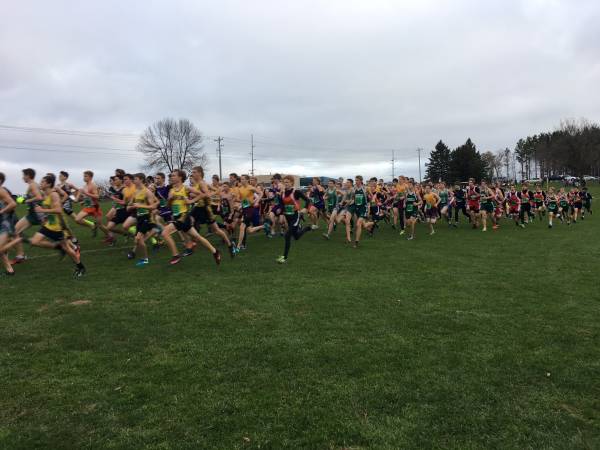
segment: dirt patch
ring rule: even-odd
[[[70,305],[78,306],[90,304],[92,302],[88,300],[75,300],[77,301],[70,302]]]

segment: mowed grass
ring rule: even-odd
[[[329,243],[316,231],[293,243],[288,265],[280,266],[273,261],[282,252],[283,240],[252,236],[247,250],[232,261],[226,255],[219,268],[202,249],[175,267],[168,267],[166,250],[151,256],[151,265],[136,269],[120,249],[108,249],[79,229],[83,242],[84,258],[90,272],[82,281],[71,280],[71,266],[50,252],[31,250],[29,254],[42,256],[17,267],[17,277],[0,279],[0,448],[149,448],[240,448],[396,449],[401,448],[600,448],[600,236],[598,216],[590,216],[570,228],[559,223],[550,231],[542,221],[522,230],[505,220],[500,231],[484,233],[463,226],[450,230],[440,224],[436,236],[427,236],[425,225],[418,225],[417,240],[408,242],[386,227],[355,250],[344,245],[341,229]]]

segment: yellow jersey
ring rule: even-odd
[[[124,186],[122,190],[123,200],[124,200],[126,205],[130,203],[133,198],[136,191],[136,189],[135,185],[131,184],[129,187],[125,186]]]
[[[46,213],[46,221],[44,225],[48,230],[55,231],[59,232],[63,230],[62,214],[52,213]],[[42,202],[42,206],[44,209],[48,209],[52,208],[52,200],[51,195],[47,195]]]
[[[247,208],[251,206],[253,204],[254,200],[254,194],[253,190],[249,187],[240,186],[238,189],[239,195],[241,202],[242,208]]]
[[[171,209],[174,216],[178,216],[187,213],[188,209],[188,205],[185,203],[188,198],[188,191],[185,185],[182,184],[180,188],[176,189],[172,186],[170,190],[171,194]]]
[[[144,205],[148,205],[147,190],[144,186],[141,190],[135,190],[133,200],[133,202]],[[137,216],[140,216],[149,214],[149,208],[137,208],[136,213]]]

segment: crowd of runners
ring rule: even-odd
[[[105,245],[115,245],[118,234],[132,240],[126,257],[137,260],[136,266],[143,267],[149,263],[149,246],[156,250],[164,246],[171,253],[170,264],[175,265],[200,247],[211,253],[217,265],[221,263],[221,253],[206,237],[212,234],[223,242],[232,258],[246,249],[248,234],[262,232],[268,238],[284,236],[283,254],[275,261],[282,264],[287,261],[292,241],[324,225],[323,238],[328,240],[338,227],[344,233],[347,244],[357,248],[364,233],[372,236],[383,222],[410,240],[414,240],[417,222],[427,223],[429,235],[435,234],[436,223],[441,220],[449,227],[457,227],[462,216],[471,227],[486,232],[489,226],[496,231],[504,218],[523,228],[537,220],[552,228],[556,220],[569,225],[585,218],[586,213],[591,214],[592,196],[585,187],[542,189],[542,185],[505,186],[470,180],[466,186],[437,183],[416,183],[411,179],[402,176],[388,183],[371,177],[366,183],[361,175],[351,179],[329,180],[325,186],[317,177],[307,189],[298,189],[292,176],[273,175],[270,185],[261,187],[254,177],[232,173],[225,182],[215,175],[206,182],[203,167],[195,167],[188,173],[182,170],[148,176],[142,173],[129,174],[118,168],[110,179],[110,187],[105,193],[95,184],[93,171],[84,171],[82,186],[69,182],[69,173],[45,174],[37,184],[35,170],[28,168],[22,171],[27,195],[15,198],[4,186],[6,176],[0,172],[0,257],[7,275],[14,275],[14,266],[27,260],[23,244],[55,250],[72,259],[75,265],[74,278],[86,274],[77,237],[80,227],[88,228],[94,236],[102,232]],[[27,206],[27,214],[18,219],[16,211],[18,202]],[[104,213],[100,203],[105,197],[111,201],[110,208]],[[31,237],[25,237],[24,232],[31,227],[38,227]]]

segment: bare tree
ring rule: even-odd
[[[187,119],[180,119],[176,121],[171,118],[165,118],[148,127],[140,137],[137,146],[138,151],[144,154],[147,168],[153,170],[165,170],[172,171],[176,169],[188,170],[197,165],[206,165],[207,157],[203,145],[203,134]]]

